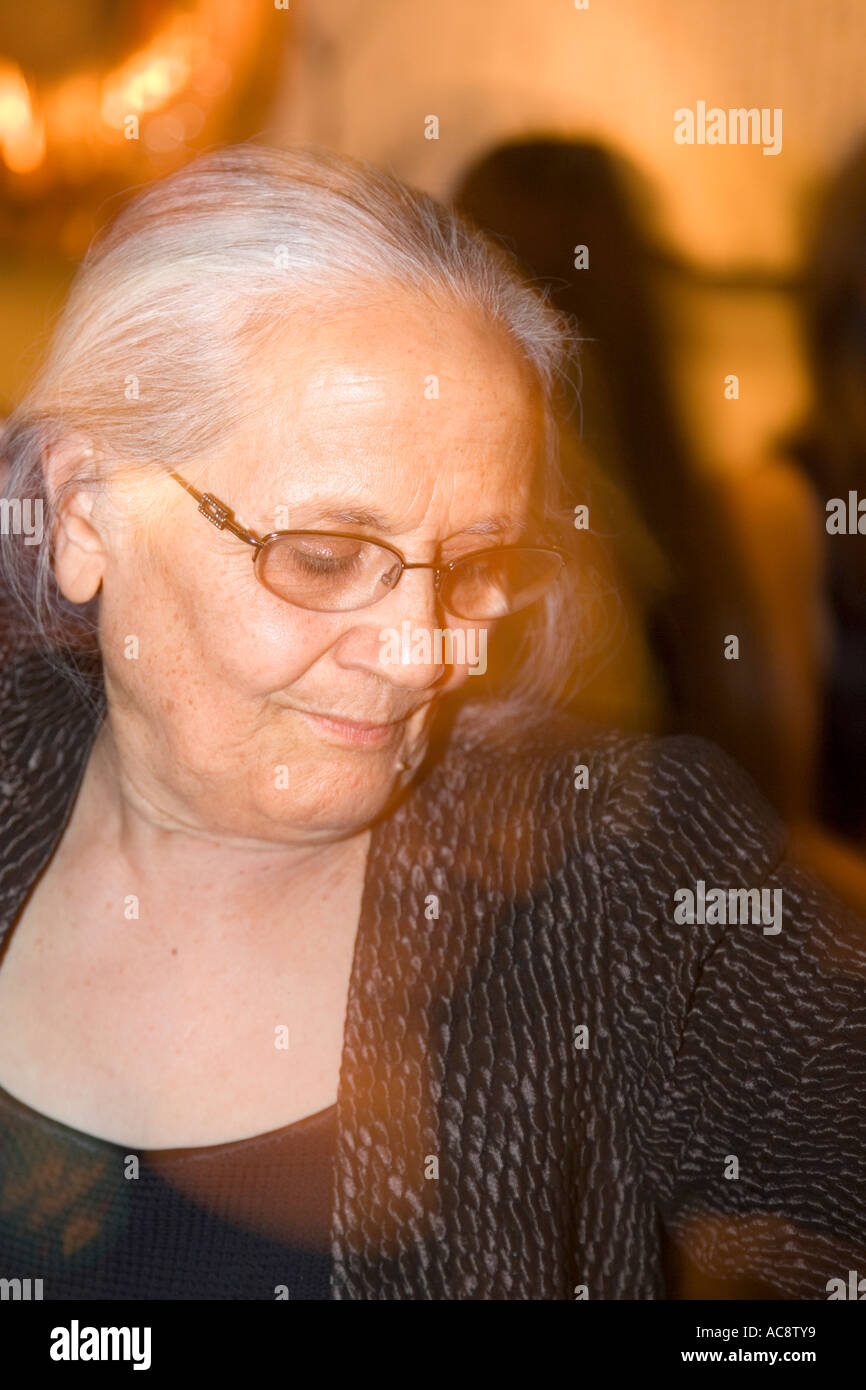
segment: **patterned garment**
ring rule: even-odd
[[[350,985],[337,1111],[330,1236],[332,1299],[660,1299],[712,1287],[712,1296],[827,1299],[828,1282],[866,1268],[866,927],[786,857],[783,828],[744,772],[714,746],[694,737],[653,738],[539,723],[493,743],[456,738],[421,773],[403,802],[373,829]],[[83,774],[100,713],[74,697],[55,667],[34,654],[8,658],[0,682],[0,935],[8,930],[58,841]],[[759,915],[761,903],[782,905],[779,930]],[[684,920],[683,894],[701,907]]]

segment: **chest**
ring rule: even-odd
[[[327,920],[306,923],[303,933],[291,923],[232,924],[216,918],[209,936],[206,919],[190,932],[189,923],[167,919],[144,928],[135,918],[109,924],[85,913],[79,899],[62,905],[62,884],[45,879],[25,906],[0,957],[0,1085],[26,1104],[72,1127],[135,1148],[173,1148],[230,1142],[281,1127],[333,1104],[337,1097],[357,913],[351,902],[333,903]]]

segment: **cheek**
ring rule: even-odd
[[[265,594],[264,603],[257,594],[246,607],[234,603],[227,612],[202,615],[196,623],[195,643],[202,652],[212,653],[220,671],[239,690],[255,695],[282,689],[298,681],[325,653],[333,640],[326,626],[312,614],[294,609],[276,599],[271,603]]]
[[[126,663],[135,661],[136,673],[173,701],[180,697],[197,704],[224,705],[234,697],[253,698],[293,684],[327,649],[334,637],[319,615],[292,608],[264,590],[247,568],[235,563],[217,567],[212,581],[205,582],[205,565],[171,568],[163,557],[149,566],[143,556],[122,572],[116,572],[104,593],[100,616],[101,638],[105,662],[121,666],[116,676],[125,685],[132,684],[133,670]]]

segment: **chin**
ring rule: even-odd
[[[267,813],[272,822],[312,832],[359,832],[371,824],[388,805],[409,774],[397,767],[397,756],[392,752],[364,753],[333,749],[330,756],[323,757],[321,747],[297,755],[285,763],[284,786],[268,798]]]

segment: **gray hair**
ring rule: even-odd
[[[70,654],[97,648],[96,600],[82,607],[65,602],[53,577],[51,540],[59,503],[70,488],[100,487],[117,464],[155,471],[178,467],[221,445],[242,423],[246,403],[242,385],[254,368],[255,352],[279,319],[300,305],[339,307],[390,285],[416,289],[439,303],[468,305],[505,330],[536,376],[546,404],[548,458],[539,511],[549,526],[564,522],[556,405],[578,342],[575,325],[527,280],[514,258],[457,212],[364,162],[311,148],[283,150],[250,143],[209,151],[139,193],[94,240],[79,269],[37,375],[2,433],[6,499],[43,499],[46,543],[33,546],[5,537],[0,544],[0,579],[19,631],[43,651]],[[525,712],[548,708],[570,691],[587,637],[572,565],[545,599],[513,620],[507,659],[496,680],[473,679],[463,722],[489,728],[491,706]],[[86,439],[90,451],[50,497],[43,471],[44,457],[68,439]]]

